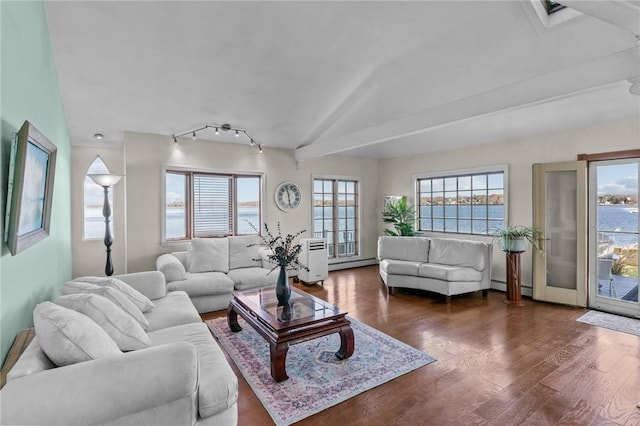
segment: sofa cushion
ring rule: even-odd
[[[33,313],[35,331],[42,349],[50,360],[59,367],[106,357],[122,353],[116,344],[104,330],[88,317],[82,314],[55,304],[51,302],[44,302],[37,305]]]
[[[378,241],[378,260],[388,259],[392,259],[422,262],[427,262],[429,257],[430,243],[429,238],[423,237],[403,237],[381,236]]]
[[[175,291],[167,293],[167,297],[155,300],[156,308],[150,311],[146,314],[149,324],[147,332],[190,323],[197,323],[202,321],[193,304],[186,293],[182,291]]]
[[[150,346],[150,342],[149,338],[140,325],[134,318],[115,305],[112,301],[100,295],[88,293],[78,293],[60,296],[56,302],[57,304],[80,313],[89,317],[104,330],[116,343],[120,349],[124,351],[135,350],[145,348]]]
[[[187,258],[187,270],[190,272],[205,272],[215,271],[227,273],[229,269],[229,245],[228,238],[193,238],[189,246]]]
[[[102,277],[86,276],[84,277],[77,278],[72,281],[83,282],[110,287],[122,292],[126,296],[144,313],[155,307],[152,301],[141,293],[126,283],[114,277]]]
[[[198,373],[199,377],[198,384],[198,406],[200,416],[204,418],[222,412],[236,403],[238,395],[238,383],[237,378],[229,365],[223,352],[215,341],[207,326],[203,323],[189,324],[151,332],[149,336],[154,346],[178,342],[187,342],[193,344],[196,348],[199,366]]]
[[[146,330],[149,324],[143,313],[140,310],[130,299],[121,292],[113,288],[99,285],[74,281],[70,281],[64,284],[62,291],[63,294],[88,293],[98,294],[107,298],[113,302],[117,306],[130,315]]]
[[[256,267],[260,267],[262,266],[260,246],[261,241],[259,235],[248,235],[246,236],[234,236],[228,237],[229,243],[229,269],[231,270],[241,268]]]
[[[230,270],[227,275],[233,282],[236,290],[244,290],[276,284],[279,270],[275,270],[270,273],[270,270],[264,268],[254,267],[252,268],[243,268]]]
[[[206,272],[202,273],[187,273],[186,278],[181,281],[174,281],[167,284],[168,291],[185,291],[191,297],[207,295],[224,294],[231,293],[234,288],[234,282],[223,273],[219,272]]]
[[[482,271],[486,268],[485,261],[485,255],[488,245],[487,243],[474,241],[449,239],[433,238],[431,241],[431,248],[429,254],[429,263],[434,263],[446,265],[471,267],[478,271]]]
[[[438,279],[446,281],[460,281],[464,282],[469,281],[482,281],[482,273],[472,268],[468,267],[455,266],[431,263],[423,263],[419,268],[418,275],[422,277]]]
[[[393,275],[405,275],[418,276],[419,266],[423,263],[421,262],[388,259],[380,260],[380,269],[388,274]]]

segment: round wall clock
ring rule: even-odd
[[[291,211],[296,209],[299,205],[301,201],[301,192],[298,186],[291,182],[283,182],[276,188],[275,195],[275,201],[277,206],[283,211]]]

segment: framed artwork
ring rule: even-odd
[[[384,196],[383,201],[383,211],[387,211],[389,205],[395,204],[403,197],[401,196],[397,196],[387,195],[389,196]]]
[[[12,145],[9,173],[9,186],[8,184],[5,240],[13,256],[45,238],[49,235],[57,147],[27,121],[25,121]]]

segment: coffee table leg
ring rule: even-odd
[[[286,356],[290,345],[286,342],[282,343],[274,344],[270,344],[270,349],[271,371],[272,378],[277,382],[281,382],[288,379],[288,376],[286,372]]]
[[[346,325],[341,328],[339,332],[341,343],[340,349],[335,355],[340,359],[347,359],[353,354],[354,350],[354,335],[352,330],[350,326]]]
[[[236,332],[238,332],[242,330],[242,329],[238,322],[238,315],[237,313],[233,308],[230,304],[227,310],[227,319],[228,325],[231,331]]]

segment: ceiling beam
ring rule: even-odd
[[[550,101],[596,87],[629,79],[637,76],[640,69],[640,46],[632,48],[606,56],[569,68],[558,70],[474,95],[390,121],[335,137],[317,139],[314,143],[295,149],[295,159],[300,161],[348,151],[422,133],[440,127],[449,125],[483,115],[512,110]]]
[[[640,3],[636,1],[616,0],[587,1],[581,0],[563,0],[561,3],[572,9],[622,28],[631,32],[638,37],[640,34]]]

